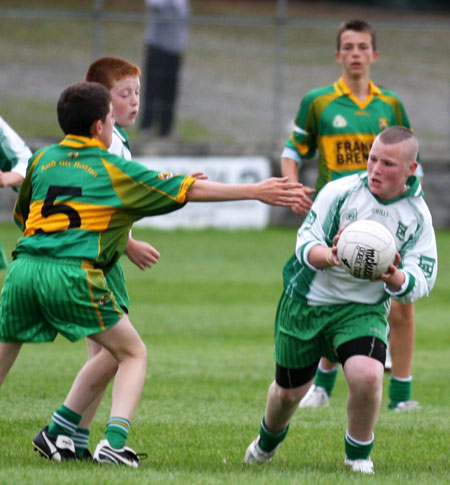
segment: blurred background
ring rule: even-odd
[[[450,2],[437,0],[347,1],[246,0],[190,0],[189,40],[183,55],[173,134],[166,139],[140,135],[138,122],[129,132],[134,155],[249,156],[269,157],[276,175],[282,146],[290,132],[301,99],[310,89],[330,84],[339,77],[341,70],[334,58],[336,32],[340,22],[354,18],[361,18],[371,23],[377,32],[380,57],[372,69],[372,81],[397,93],[402,100],[421,145],[421,156],[425,171],[424,187],[437,227],[450,228],[449,206],[450,166]],[[27,142],[33,150],[62,138],[56,119],[56,102],[63,88],[74,82],[83,80],[88,65],[99,56],[111,55],[125,58],[141,66],[144,78],[145,35],[148,18],[144,0],[25,0],[0,0],[0,68],[0,114]],[[305,173],[314,176],[315,161],[306,163]]]

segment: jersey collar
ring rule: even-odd
[[[129,137],[127,133],[121,126],[116,123],[113,129],[114,133],[118,136],[122,143],[129,149],[130,149],[129,142]]]
[[[73,148],[97,147],[101,148],[106,150],[107,148],[101,141],[95,138],[91,138],[77,135],[67,134],[65,138],[59,143],[61,146],[65,146]]]
[[[361,109],[365,109],[370,102],[372,101],[374,96],[381,95],[381,91],[379,87],[375,85],[372,81],[369,81],[369,94],[367,98],[363,102],[354,96],[352,92],[346,83],[343,77],[340,77],[334,84],[335,91],[342,96],[347,96]]]

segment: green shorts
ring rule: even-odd
[[[59,332],[71,341],[76,341],[94,333],[98,333],[111,327],[119,321],[123,315],[105,281],[103,271],[93,267],[92,263],[79,259],[64,259],[20,254],[10,265],[1,295],[2,301],[0,309],[0,342],[44,342],[53,341]]]
[[[121,308],[123,312],[128,313],[128,311],[130,300],[129,295],[126,288],[124,275],[121,263],[118,261],[105,276],[108,287],[115,297],[117,305]]]
[[[387,343],[387,317],[389,309],[389,301],[373,305],[354,303],[338,305],[311,306],[299,301],[292,299],[283,292],[278,307],[275,322],[275,360],[281,366],[291,369],[301,368],[309,366],[324,356],[333,362],[337,362],[336,349],[345,342],[361,337],[374,336]]]

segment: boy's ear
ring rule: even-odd
[[[411,163],[409,169],[409,174],[411,177],[411,175],[415,174],[418,164],[418,163],[419,162],[415,161]]]
[[[92,123],[90,131],[92,137],[95,138],[96,138],[101,134],[102,130],[102,122],[101,120],[97,120]]]

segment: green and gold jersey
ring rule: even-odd
[[[295,123],[295,128],[285,145],[283,156],[292,158],[300,164],[302,159],[312,158],[318,149],[319,155],[319,172],[316,184],[316,193],[331,180],[366,170],[368,155],[375,137],[386,127],[397,125],[410,127],[409,121],[401,101],[396,94],[381,88],[370,82],[370,92],[368,97],[363,103],[352,94],[342,77],[341,78],[332,85],[311,91],[302,99]]]
[[[41,149],[31,158],[26,178],[22,184],[14,210],[14,218],[24,232],[15,249],[15,253],[27,253],[60,258],[80,258],[89,260],[106,271],[115,263],[124,250],[128,239],[128,234],[133,222],[145,216],[164,214],[181,208],[186,202],[186,193],[195,178],[163,172],[150,171],[136,162],[126,160],[108,152],[99,140],[79,136],[67,135],[60,144]]]

